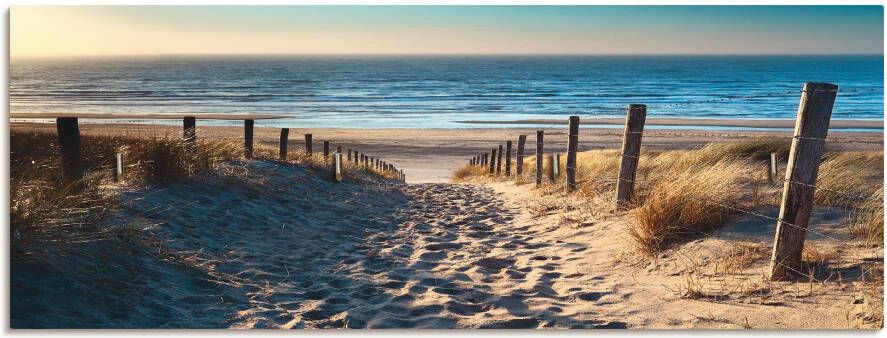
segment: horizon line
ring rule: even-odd
[[[352,56],[370,57],[375,56],[413,56],[417,57],[440,56],[475,56],[479,57],[492,56],[569,56],[573,57],[582,56],[879,56],[883,57],[885,53],[854,53],[849,53],[660,53],[528,53],[168,53],[146,54],[47,54],[43,55],[31,54],[9,54],[10,58],[71,58],[94,57],[210,57],[243,56],[331,56],[335,57]]]

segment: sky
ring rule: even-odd
[[[72,6],[13,6],[10,11],[10,51],[13,57],[91,55],[277,54],[882,54],[884,49],[883,7],[878,6]]]

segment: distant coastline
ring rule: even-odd
[[[746,128],[772,128],[777,129],[794,128],[795,119],[726,119],[704,118],[648,118],[645,125],[666,126],[699,127],[723,127]],[[884,121],[871,119],[862,120],[852,119],[831,119],[830,129],[884,129]],[[497,121],[469,120],[455,121],[459,123],[474,124],[527,125],[563,124],[565,119],[525,119],[523,120]],[[625,123],[624,118],[611,118],[583,117],[580,121],[580,125],[621,125]]]

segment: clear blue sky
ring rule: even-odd
[[[75,7],[53,6],[14,6],[11,12],[11,48],[14,55],[148,54],[786,54],[883,53],[883,7],[879,6],[144,6],[95,6]]]

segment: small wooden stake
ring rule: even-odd
[[[76,182],[83,178],[83,171],[81,155],[81,140],[78,122],[78,118],[68,117],[61,117],[56,120],[57,128],[57,134],[62,161],[61,162],[61,167],[63,182],[66,186]]]
[[[770,264],[770,279],[777,280],[785,278],[789,271],[801,272],[801,259],[808,223],[813,206],[816,180],[838,86],[826,83],[808,83],[804,84],[801,96],[792,144],[787,165],[781,207],[776,228],[776,232]]]
[[[498,145],[498,151],[496,169],[496,174],[498,177],[501,173],[503,156],[503,147],[500,143],[500,145]]]
[[[305,134],[305,151],[306,153],[309,157],[313,155],[313,147],[312,134]]]
[[[543,156],[544,130],[537,130],[536,135],[536,174],[536,187],[541,186],[542,180],[543,160]]]
[[[777,179],[778,174],[777,167],[777,153],[771,151],[769,159],[769,164],[768,179],[771,183],[775,183]]]
[[[323,155],[325,160],[328,160],[329,156],[330,145],[329,141],[323,141]]]
[[[567,191],[570,192],[574,191],[577,187],[576,178],[578,142],[579,122],[579,116],[571,116],[569,119],[569,125],[568,146],[566,168],[566,181]]]
[[[244,122],[244,154],[245,158],[249,159],[253,158],[253,138],[254,124],[254,120],[250,119],[246,119]]]
[[[508,140],[510,141],[506,141],[506,146],[505,167],[505,177],[509,177],[511,173],[511,161],[512,145],[512,141]]]
[[[555,182],[559,177],[559,153],[553,153],[549,155],[549,161],[550,165],[549,170],[549,175],[550,181]]]
[[[279,159],[286,162],[288,153],[288,142],[289,128],[283,128],[280,130],[279,149]]]
[[[118,183],[123,181],[123,157],[122,159],[123,154],[121,153],[116,153],[116,162],[115,179]]]
[[[630,207],[633,196],[634,183],[636,179],[636,174],[641,147],[642,137],[646,114],[646,105],[638,104],[630,104],[628,110],[626,118],[620,162],[620,170],[617,182],[616,208],[620,210],[624,210]]]
[[[521,176],[523,169],[524,150],[525,146],[526,139],[526,135],[519,135],[518,143],[517,147],[516,164],[516,176]]]
[[[495,172],[496,154],[497,148],[492,148],[494,149],[491,149],[490,163],[489,170],[489,176],[493,176]]]
[[[196,118],[192,116],[187,116],[183,118],[183,140],[187,154],[190,156],[196,156]]]
[[[343,177],[342,170],[342,156],[341,152],[336,152],[334,155],[333,174],[333,178],[334,182],[341,182]]]

